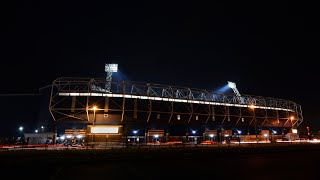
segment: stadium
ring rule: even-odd
[[[101,143],[105,142],[111,144],[123,143],[130,144],[161,144],[184,143],[203,144],[226,143],[235,142],[239,143],[260,142],[270,142],[280,139],[295,139],[298,135],[296,128],[303,122],[302,110],[300,105],[289,100],[240,94],[234,82],[226,82],[227,86],[233,90],[233,94],[222,94],[207,90],[128,81],[112,82],[112,73],[117,72],[118,64],[105,64],[105,70],[107,74],[106,78],[88,78],[60,77],[53,81],[50,99],[49,110],[53,118],[56,129],[63,126],[63,133],[58,134],[57,139],[88,143]],[[72,124],[69,128],[67,124]]]

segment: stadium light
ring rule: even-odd
[[[105,64],[105,71],[107,74],[106,79],[105,90],[106,92],[110,92],[111,89],[112,75],[113,72],[118,72],[118,64]]]
[[[117,72],[118,70],[118,64],[105,64],[105,72]]]
[[[234,82],[228,81],[228,85],[231,89],[236,88],[236,84]]]

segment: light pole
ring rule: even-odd
[[[93,106],[94,115],[93,120],[93,127],[95,122],[96,117],[96,113],[97,107],[95,106]]]
[[[94,117],[93,118],[92,129],[94,126],[96,118],[96,114],[97,106],[93,106],[94,115],[93,113]],[[92,139],[92,143],[94,140],[94,136],[91,130]]]
[[[21,126],[18,128],[21,134],[23,134],[24,127],[22,126]],[[22,142],[22,135],[20,138],[21,144]]]
[[[277,132],[278,131],[272,130],[272,138],[271,138],[273,143],[274,141],[275,143],[274,136],[275,134],[276,136]]]
[[[257,121],[255,115],[255,106],[253,105],[248,106],[252,109],[253,113],[254,122],[255,130],[256,141],[258,141],[257,127]]]
[[[237,130],[238,134],[239,142],[239,146],[241,141],[241,140],[240,136],[242,131],[241,130]]]
[[[137,137],[138,130],[137,132],[137,130],[133,130],[134,137],[134,141],[135,143],[139,143],[139,141]]]

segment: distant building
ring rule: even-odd
[[[49,132],[45,133],[24,133],[25,140],[26,140],[28,144],[49,144],[53,143],[53,140],[55,136],[56,138],[56,134],[52,132]]]

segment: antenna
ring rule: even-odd
[[[105,64],[105,72],[107,72],[106,80],[105,89],[106,92],[110,92],[111,89],[112,75],[113,72],[117,72],[118,70],[118,64]]]

